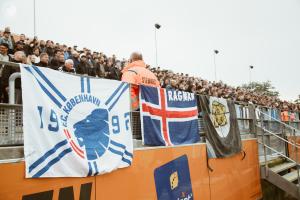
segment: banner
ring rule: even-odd
[[[195,95],[187,92],[150,87],[144,86],[140,86],[140,104],[141,112],[140,110],[142,129],[143,144],[147,145],[166,146],[195,143],[199,141],[198,118],[197,101]]]
[[[227,100],[225,99],[200,95],[199,99],[204,121],[208,152],[209,152],[209,157],[213,158],[217,157],[219,158],[231,156],[237,153],[241,152],[242,148],[240,133],[237,121],[236,116],[235,106],[233,101]]]
[[[123,82],[72,75],[46,68],[42,68],[25,65],[21,65],[23,109],[24,149],[26,169],[26,177],[83,177],[106,173],[116,169],[130,166],[132,161],[133,155],[132,133],[130,123],[130,106],[129,85]]]

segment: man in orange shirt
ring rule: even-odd
[[[146,65],[143,60],[142,54],[135,52],[131,54],[130,58],[129,63],[122,71],[123,75],[121,80],[125,82],[131,83],[131,98],[132,108],[133,110],[137,110],[139,106],[139,90],[138,85],[145,85],[149,86],[158,87],[160,86],[159,82],[157,78],[151,71],[146,68]]]

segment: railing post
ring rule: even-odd
[[[264,123],[263,116],[260,112],[260,120],[262,133],[262,137],[263,149],[264,153],[265,169],[265,176],[268,177],[268,167],[267,154],[266,150],[265,137],[265,132]]]
[[[21,77],[21,73],[19,72],[15,72],[17,73],[13,73],[9,78],[9,104],[15,104],[15,82],[16,78],[20,78]]]
[[[299,170],[298,159],[298,146],[297,139],[295,131],[295,129],[292,129],[293,133],[294,141],[294,148],[295,156],[297,157],[295,157],[297,172],[297,176],[298,184],[300,184]],[[298,194],[299,192],[299,185],[298,187]]]

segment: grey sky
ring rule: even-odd
[[[300,73],[300,0],[294,0],[189,0],[153,0],[149,1],[127,0],[108,0],[104,1],[90,0],[81,1],[77,0],[36,0],[37,20],[37,34],[40,39],[49,39],[70,45],[76,44],[80,47],[87,47],[93,50],[102,51],[108,55],[116,54],[118,58],[128,58],[131,52],[137,50],[142,52],[147,63],[155,66],[154,33],[154,23],[158,22],[163,26],[158,32],[158,61],[159,65],[177,72],[189,73],[210,80],[214,80],[213,50],[217,48],[220,52],[217,56],[217,77],[226,83],[236,86],[249,81],[249,65],[253,65],[252,80],[259,81],[271,80],[273,84],[280,92],[282,98],[288,100],[295,99],[300,92],[298,81]],[[24,33],[29,36],[33,36],[33,0],[0,0],[0,29],[10,25],[12,31],[18,33]]]

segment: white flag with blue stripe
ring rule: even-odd
[[[72,75],[46,68],[42,68],[26,65],[21,65],[23,108],[24,149],[27,178],[36,177],[83,177],[106,173],[110,172],[116,169],[130,166],[132,161],[133,155],[132,133],[130,119],[130,102],[129,85],[123,82]]]

